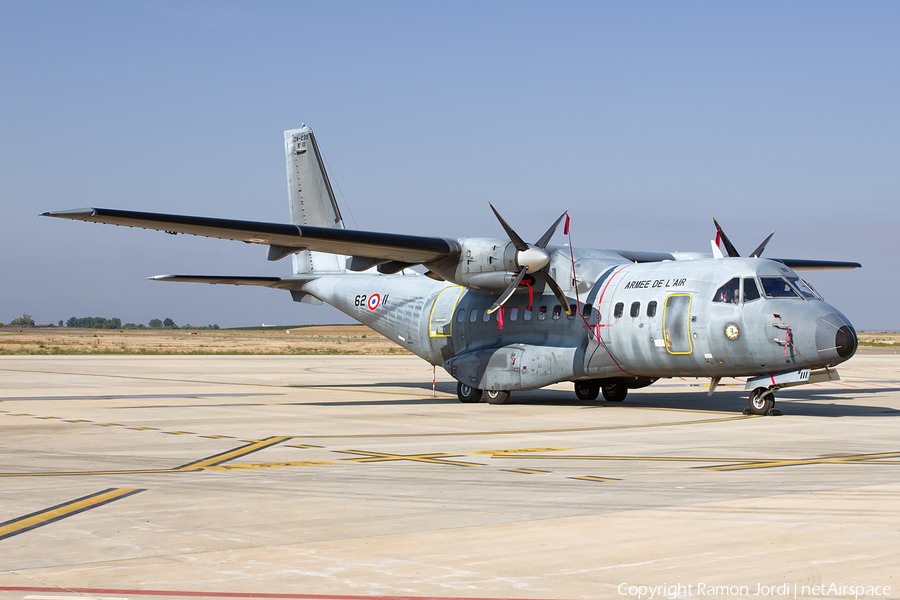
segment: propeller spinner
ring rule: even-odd
[[[561,215],[535,244],[530,245],[525,242],[521,238],[502,217],[496,209],[489,203],[492,210],[509,237],[517,251],[515,258],[516,265],[520,270],[514,280],[487,312],[491,314],[502,307],[514,293],[526,275],[540,274],[544,279],[562,305],[567,314],[572,314],[571,306],[559,286],[545,269],[551,260],[549,254],[545,249],[562,219],[566,216],[566,211]]]

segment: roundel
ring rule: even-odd
[[[367,301],[367,306],[369,310],[373,311],[377,309],[381,301],[381,297],[379,293],[375,293],[370,295]]]
[[[738,326],[730,322],[725,328],[725,334],[727,338],[731,340],[735,340],[739,337],[740,333]]]

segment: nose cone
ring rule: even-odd
[[[816,346],[820,360],[829,365],[840,363],[845,361],[854,355],[858,347],[858,341],[856,333],[849,321],[837,312],[827,315],[817,320],[816,337]]]

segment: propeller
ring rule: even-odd
[[[571,306],[559,286],[545,269],[550,261],[550,255],[545,249],[567,211],[562,214],[540,238],[534,245],[527,244],[512,228],[489,201],[489,205],[510,239],[517,251],[515,257],[516,266],[520,269],[514,280],[487,312],[491,314],[502,307],[514,293],[526,275],[540,273],[543,278],[563,307],[567,314],[572,314]]]
[[[720,239],[727,252],[729,257],[740,257],[739,253],[729,239],[714,217],[713,220],[717,233],[715,242],[713,244],[714,252],[718,247]],[[775,232],[774,230],[749,256],[751,258],[759,258],[762,254]]]

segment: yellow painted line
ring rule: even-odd
[[[61,418],[53,416],[46,416],[44,417],[37,417],[35,418],[42,419],[61,419]]]
[[[147,427],[130,427],[129,430],[148,431],[158,431],[158,429],[157,428]]]
[[[144,491],[143,489],[121,488],[109,488],[109,489],[14,519],[0,524],[0,540],[8,538],[54,522],[126,497]]]
[[[755,415],[738,415],[719,418],[635,425],[584,427],[543,429],[459,432],[417,433],[389,434],[370,434],[326,435],[302,434],[290,436],[297,439],[348,439],[432,437],[477,436],[527,434],[546,433],[558,433],[615,430],[650,428],[686,425],[693,425],[720,422],[736,421],[759,418]]]
[[[795,466],[821,464],[900,464],[898,461],[883,461],[876,460],[881,457],[895,457],[900,456],[900,453],[889,453],[878,455],[865,455],[841,457],[833,457],[793,460],[795,459],[772,460],[756,461],[745,464],[727,465],[719,466],[705,467],[704,470],[726,471]]]
[[[558,448],[547,447],[543,448],[532,448],[512,449],[490,450],[468,452],[471,454],[496,455],[525,454],[530,453],[548,452],[561,451],[570,451],[570,448]]]
[[[346,450],[336,452],[362,455],[362,458],[343,459],[349,462],[357,462],[364,463],[371,462],[402,461],[407,460],[415,462],[420,462],[461,466],[484,466],[480,464],[468,462],[443,460],[443,459],[455,457],[460,455],[452,454],[437,453],[416,455],[406,455]]]
[[[693,457],[684,457],[624,456],[582,455],[494,455],[494,457],[501,458],[544,459],[571,460],[623,461],[639,461],[654,462],[658,461],[669,462],[723,462],[727,463],[744,462],[757,462],[758,459]]]
[[[85,420],[75,420],[67,419],[69,420],[65,420],[65,422],[74,423],[89,423],[93,421]]]
[[[286,445],[286,447],[297,448],[307,449],[324,448],[321,446],[302,444],[293,444],[291,445]]]
[[[233,464],[212,466],[204,468],[207,470],[225,470],[223,471],[271,468],[298,467],[326,465],[337,465],[341,463],[325,461],[294,461],[292,462],[258,463],[244,464]]]
[[[260,450],[279,444],[284,441],[291,439],[291,436],[280,436],[258,441],[236,449],[228,451],[191,463],[178,467],[175,471],[185,471],[203,469],[213,466],[217,466],[221,464]]]
[[[234,437],[232,436],[209,435],[208,435],[203,435],[205,436],[199,436],[201,437],[211,439],[234,439]]]
[[[531,474],[535,474],[548,473],[549,471],[529,469],[521,469],[515,468],[517,469],[503,469],[503,471],[517,473]]]
[[[175,435],[195,435],[197,434],[193,432],[175,431],[161,431],[161,433]]]
[[[603,482],[618,481],[619,479],[594,476],[578,476],[576,477],[570,477],[570,479]]]
[[[94,423],[95,425],[100,426],[108,427],[119,426],[123,426],[125,425],[110,423]]]

